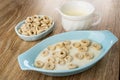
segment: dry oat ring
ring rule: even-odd
[[[34,41],[42,38],[51,32],[54,28],[54,23],[53,19],[49,16],[43,15],[35,15],[28,17],[24,20],[17,24],[15,28],[15,31],[20,38],[26,41]]]
[[[29,17],[28,16],[25,20],[25,23],[22,25],[23,26],[18,29],[19,33],[23,35],[28,36],[37,35],[48,29],[52,24],[53,21],[47,16],[43,16],[36,15]],[[29,25],[28,26],[28,24],[29,24]],[[31,33],[31,31],[32,31],[32,32]],[[25,34],[23,34],[23,33],[24,33]]]

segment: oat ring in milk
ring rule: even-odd
[[[50,63],[45,63],[45,64],[43,68],[48,70],[52,70],[56,67],[55,66],[54,64],[49,62]]]
[[[49,52],[50,51],[43,51],[41,54],[43,57],[48,56]]]
[[[65,60],[60,58],[57,58],[56,61],[57,64],[64,65],[65,64]]]
[[[82,46],[89,46],[91,42],[89,41],[91,40],[81,40],[80,43]]]
[[[65,57],[65,61],[67,62],[71,62],[73,59],[74,58],[70,55],[69,55]]]
[[[93,40],[84,39],[82,40],[66,40],[61,42],[55,43],[57,44],[50,45],[42,51],[40,53],[36,59],[34,65],[35,67],[40,68],[46,69],[49,70],[67,70],[76,68],[81,67],[81,66],[86,64],[93,60],[94,60],[94,58],[98,56],[102,48],[102,45],[96,42],[91,41]]]
[[[94,58],[94,54],[92,53],[90,53],[86,52],[85,55],[86,59],[88,59],[89,60]]]
[[[44,64],[41,60],[37,60],[35,63],[36,67],[41,68],[45,65]]]
[[[88,47],[84,46],[82,46],[77,49],[81,52],[87,52],[88,51]]]
[[[78,67],[78,65],[74,64],[69,64],[68,67],[69,69],[73,69]]]
[[[72,44],[74,45],[73,46],[77,48],[81,47],[81,46],[80,42],[76,42]]]
[[[67,56],[67,52],[65,51],[59,51],[57,54],[58,57],[61,58],[65,58]]]
[[[47,60],[48,62],[55,63],[55,58],[53,57],[49,57]]]
[[[97,50],[99,50],[103,47],[99,44],[97,43],[93,43],[95,44],[92,44],[92,47]]]
[[[76,53],[75,56],[76,58],[82,60],[84,58],[84,54],[80,53]]]
[[[64,41],[63,44],[66,45],[70,45],[71,43],[71,41],[67,40],[69,41]]]

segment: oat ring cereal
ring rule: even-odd
[[[54,57],[50,57],[46,60],[49,62],[55,63],[55,58]]]
[[[49,45],[48,50],[54,51],[56,48],[56,46],[50,46]]]
[[[54,64],[49,62],[50,63],[45,63],[44,68],[45,69],[49,70],[53,70],[55,67],[55,65]]]
[[[25,21],[27,23],[31,23],[33,20],[33,18],[31,17],[27,17]]]
[[[73,69],[78,67],[78,65],[74,64],[72,64],[72,63],[68,65],[69,70],[70,69]]]
[[[100,50],[102,48],[100,44],[96,43],[92,44],[92,47],[97,50]]]
[[[65,47],[63,43],[58,43],[56,46],[56,48],[61,48]]]
[[[90,40],[82,40],[80,41],[81,45],[85,46],[89,46],[90,44]]]
[[[87,52],[88,51],[88,47],[84,46],[82,46],[78,48],[80,52]]]
[[[73,59],[74,58],[70,55],[69,55],[65,57],[65,61],[67,62],[71,62]]]
[[[73,42],[73,46],[77,48],[82,46],[81,45],[79,42],[75,42],[74,44]]]
[[[44,64],[41,60],[37,60],[35,63],[36,67],[41,68],[45,65]]]
[[[57,64],[61,64],[61,65],[65,64],[65,60],[60,58],[57,59]]]
[[[89,60],[94,58],[94,54],[92,53],[87,53],[89,52],[85,53],[85,58]]]
[[[58,52],[57,56],[60,58],[63,58],[67,56],[67,53],[65,51],[62,51]]]
[[[68,70],[77,68],[82,66],[92,61],[97,57],[98,57],[101,51],[102,47],[102,45],[98,43],[91,40],[85,39],[81,39],[83,40],[67,40],[63,41],[50,45],[41,51],[39,55],[36,58],[34,64],[35,67],[44,69],[49,70]],[[47,19],[46,17],[43,19]]]
[[[49,28],[51,27],[49,26],[51,26],[53,22],[48,16],[44,16],[34,15],[35,16],[28,17],[25,19],[25,23],[18,29],[18,32],[23,35],[28,36],[37,35],[45,31]]]
[[[40,54],[43,54],[41,55],[45,57],[46,56],[50,53],[46,50],[47,51],[44,51]]]
[[[63,44],[68,46],[69,45],[71,44],[71,41],[64,41]]]
[[[78,53],[76,53],[75,56],[76,58],[81,60],[82,59],[84,58],[84,54]]]

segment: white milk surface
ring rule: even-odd
[[[54,70],[68,70],[70,69],[66,66],[70,63],[76,64],[80,67],[86,64],[91,62],[92,61],[97,57],[98,57],[101,51],[100,50],[96,50],[94,49],[90,46],[88,50],[88,52],[93,53],[94,54],[94,58],[90,60],[85,59],[85,58],[81,60],[76,58],[75,59],[75,55],[78,51],[77,48],[72,47],[70,50],[70,53],[69,53],[73,58],[74,59],[70,62],[63,65],[57,64],[56,65]],[[39,54],[35,60],[35,61],[40,60],[45,63],[47,60],[47,58],[52,56],[51,51],[50,51],[49,55],[45,57],[41,56],[41,53],[40,55],[41,52]],[[71,40],[72,43],[80,41],[81,40]],[[42,51],[47,50],[47,48],[46,48]],[[57,44],[58,43],[54,44],[53,46]],[[94,43],[93,41],[92,43]],[[70,46],[72,46],[71,44]],[[58,48],[57,50],[59,50]]]

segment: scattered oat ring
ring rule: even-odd
[[[89,41],[91,40],[81,40],[80,42],[82,46],[89,46],[91,42]]]
[[[56,62],[58,63],[56,64],[61,64],[61,65],[65,64],[65,60],[63,59],[58,58]]]
[[[103,47],[98,43],[93,43],[92,46],[94,49],[99,50]]]
[[[82,60],[84,57],[85,56],[81,53],[77,53],[76,55],[75,53],[75,57],[78,59]]]
[[[78,67],[78,65],[70,63],[68,66],[69,69],[73,69]]]
[[[32,17],[27,17],[26,19],[26,23],[31,23],[33,21]]]
[[[71,62],[73,59],[74,58],[70,55],[69,55],[65,57],[65,61],[67,62]]]
[[[73,47],[69,45],[65,45],[64,48],[69,51],[69,50]]]
[[[94,54],[92,53],[87,53],[89,52],[85,53],[85,57],[88,61],[89,60],[94,58]]]
[[[56,48],[63,48],[64,46],[64,44],[62,43],[58,43],[57,45],[56,43]]]
[[[59,51],[57,54],[57,55],[59,58],[63,58],[67,56],[67,53],[64,51]]]
[[[87,52],[88,50],[89,49],[85,46],[82,46],[77,49],[81,52]]]
[[[45,65],[44,64],[42,61],[39,60],[35,61],[35,62],[34,66],[40,68],[41,68]]]
[[[46,50],[44,51],[40,54],[44,57],[48,56],[49,52],[49,51]]]
[[[56,48],[56,46],[50,46],[49,45],[48,50],[54,51]]]
[[[55,63],[55,58],[54,57],[50,57],[46,60],[49,62]]]
[[[75,48],[81,47],[81,44],[78,42],[74,42],[73,45]]]
[[[69,45],[70,47],[71,41],[64,41],[63,44],[65,45]]]
[[[54,64],[49,62],[50,63],[45,63],[44,68],[45,69],[49,70],[53,70],[55,67],[55,65]]]

